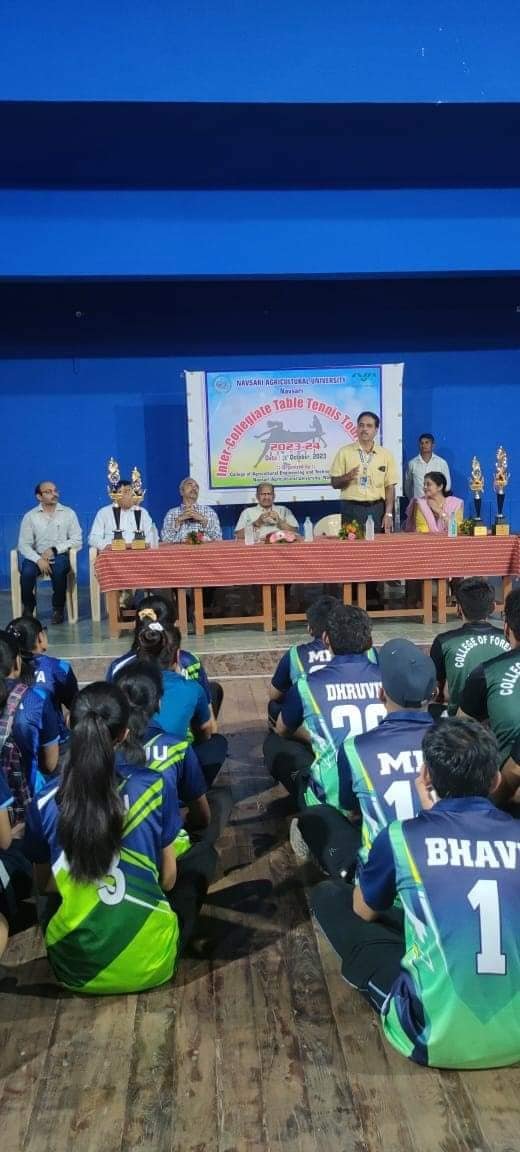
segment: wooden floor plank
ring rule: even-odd
[[[172,1152],[201,1152],[205,1149],[218,1149],[218,1123],[216,1077],[216,1042],[215,1001],[211,967],[207,962],[199,966],[198,976],[192,961],[183,961],[177,977],[174,997],[175,1013],[175,1064],[173,1086],[174,1111],[170,1145]]]
[[[137,998],[132,1047],[130,1054],[127,1092],[120,1152],[170,1152],[174,1102],[175,1024],[175,993],[169,984],[158,989],[142,994]]]

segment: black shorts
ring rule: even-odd
[[[8,850],[0,852],[0,912],[7,920],[10,930],[14,930],[17,924],[20,910],[20,903],[31,896],[33,887],[32,872],[32,866],[23,854],[18,843],[14,842]]]

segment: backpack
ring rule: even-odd
[[[25,811],[31,799],[23,767],[20,749],[11,736],[17,709],[29,686],[19,683],[11,691],[3,711],[0,715],[0,769],[4,772],[8,787],[13,797],[14,802],[10,811],[10,818],[12,825],[23,822],[25,818]]]

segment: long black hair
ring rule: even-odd
[[[20,655],[20,647],[14,636],[10,635],[7,631],[0,631],[0,713],[3,711],[9,695],[9,688],[7,684],[7,679],[11,677],[16,666],[18,658]]]
[[[56,801],[59,809],[58,836],[68,861],[71,876],[78,882],[95,882],[106,876],[114,859],[120,850],[123,826],[123,805],[116,780],[114,742],[122,740],[128,726],[129,710],[127,699],[117,686],[97,681],[79,692],[72,705],[70,716],[71,737]]]
[[[18,646],[22,662],[20,680],[24,683],[30,685],[34,680],[34,650],[39,636],[44,630],[40,621],[33,617],[20,617],[12,620],[7,626],[6,631],[8,635],[12,636]]]
[[[125,696],[129,707],[128,733],[124,745],[125,761],[130,764],[145,764],[146,758],[142,742],[143,737],[153,715],[158,711],[163,690],[162,675],[159,667],[149,661],[136,659],[121,669],[114,678],[114,682]]]
[[[137,645],[138,654],[142,659],[154,662],[163,670],[170,669],[176,662],[181,640],[181,633],[177,626],[147,621],[141,628],[138,634]]]
[[[177,618],[177,607],[176,600],[170,600],[158,594],[151,594],[144,597],[137,606],[136,612],[134,638],[132,648],[135,653],[138,649],[138,643],[139,633],[146,624],[153,622],[158,622],[165,626],[174,625]]]

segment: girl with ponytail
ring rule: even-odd
[[[52,699],[56,712],[61,750],[68,744],[69,733],[63,710],[70,711],[72,703],[78,691],[77,679],[69,662],[49,655],[47,631],[37,618],[25,616],[12,620],[6,630],[20,646],[22,658],[22,670],[21,679],[27,683],[33,683],[48,691]]]
[[[0,766],[8,760],[9,744],[15,745],[20,765],[21,793],[23,788],[32,796],[48,782],[48,776],[57,768],[59,752],[59,728],[55,709],[49,693],[38,685],[26,682],[32,678],[30,655],[22,645],[22,639],[14,628],[0,632],[0,732],[8,730],[8,736],[0,757]],[[20,820],[20,812],[15,817]]]
[[[128,736],[129,704],[119,687],[96,682],[78,693],[70,711],[71,738],[60,782],[48,787],[33,801],[26,817],[25,850],[35,865],[38,887],[46,894],[45,937],[49,960],[58,980],[72,990],[93,994],[139,991],[168,981],[175,971],[179,947],[179,919],[164,894],[172,890],[176,879],[175,853],[172,846],[181,824],[174,780],[167,773],[159,774],[144,767],[124,764],[116,755]]]

